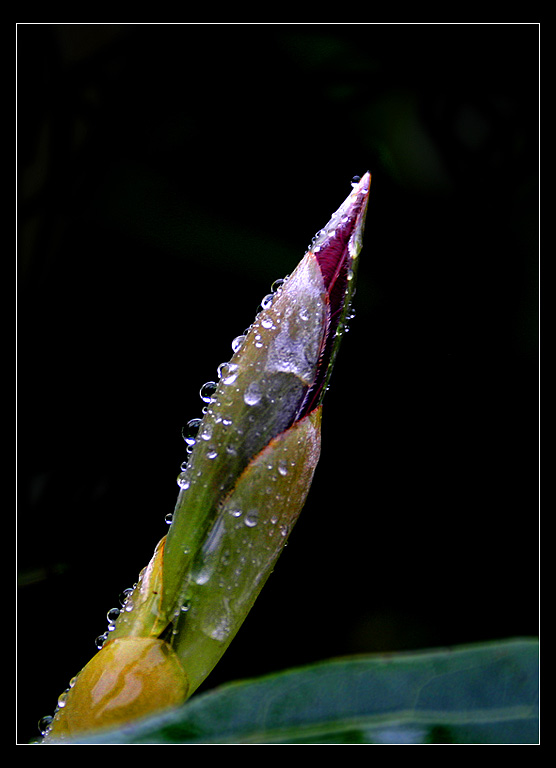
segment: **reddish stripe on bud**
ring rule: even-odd
[[[337,332],[341,321],[346,313],[353,294],[353,282],[350,286],[350,277],[354,280],[355,268],[354,261],[357,257],[361,248],[371,177],[368,171],[361,179],[353,183],[353,191],[331,218],[328,224],[314,238],[309,250],[314,254],[321,271],[329,301],[329,318],[327,331],[323,344],[316,379],[306,396],[298,417],[300,417],[311,411],[321,400],[322,391],[334,360],[338,345]]]
[[[353,244],[353,238],[361,236],[361,231],[364,221],[370,185],[370,176],[368,172],[355,186],[352,193],[340,208],[333,216],[326,228],[317,235],[311,249],[315,255],[321,270],[324,282],[330,298],[331,321],[338,317],[343,309],[347,290],[348,274],[352,265],[354,249]]]

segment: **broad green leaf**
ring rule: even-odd
[[[403,653],[332,660],[250,681],[235,682],[193,698],[183,706],[164,715],[130,725],[124,729],[94,736],[74,743],[149,744],[409,744],[438,743],[517,744],[538,743],[538,643],[534,640],[512,640],[503,642],[427,652]]]

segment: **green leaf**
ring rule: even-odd
[[[438,743],[517,744],[538,743],[538,643],[534,640],[516,640],[435,651],[379,655],[333,660],[268,676],[257,680],[235,682],[193,698],[183,706],[164,715],[133,724],[120,730],[94,736],[74,743],[166,744],[331,744]]]

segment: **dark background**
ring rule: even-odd
[[[204,687],[347,654],[416,649],[536,634],[538,621],[538,27],[534,25],[26,25],[18,27],[18,573],[18,739],[36,737],[36,721],[53,710],[58,695],[95,652],[94,638],[106,630],[106,614],[148,561],[177,499],[176,477],[186,452],[180,428],[202,410],[197,390],[231,354],[230,342],[251,322],[272,281],[292,271],[314,234],[349,193],[351,177],[370,170],[373,177],[353,325],[342,348],[325,405],[322,457],[306,508],[276,569],[235,641]]]

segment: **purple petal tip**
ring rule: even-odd
[[[371,180],[371,176],[368,171],[361,179],[353,182],[353,190],[340,207],[332,216],[326,227],[316,234],[309,249],[314,253],[321,270],[325,285],[330,297],[332,318],[342,309],[348,276],[353,260],[360,250]]]

